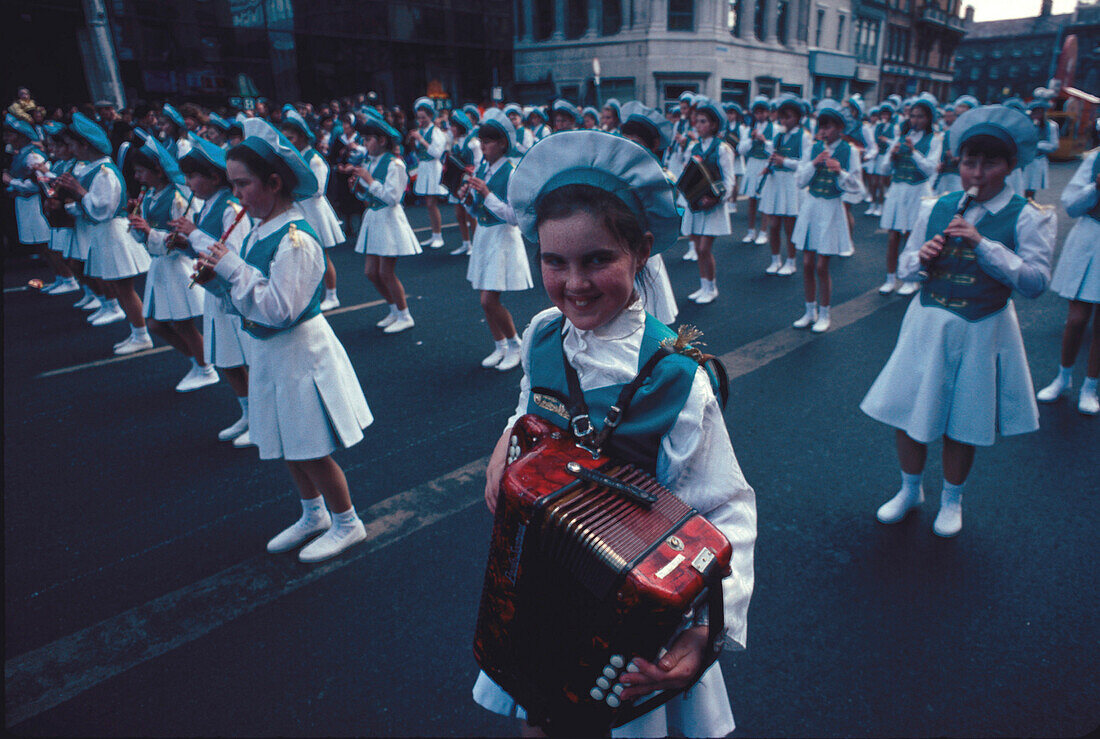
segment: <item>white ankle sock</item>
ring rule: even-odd
[[[140,327],[132,326],[131,328],[132,338],[140,340],[148,340],[150,337],[146,326]]]
[[[84,296],[89,299],[96,298],[95,294],[87,285],[82,286]]]
[[[442,236],[441,232],[434,232],[433,230],[432,235],[432,239],[435,240],[441,240]]]
[[[326,288],[325,293],[325,300],[337,300],[337,292],[336,288],[330,289]]]
[[[405,318],[407,319],[412,317],[407,307],[406,309],[397,311],[400,318]]]
[[[773,254],[771,260],[773,265],[779,265],[783,262],[781,256],[777,254]]]
[[[1072,380],[1072,366],[1068,367],[1064,366],[1059,366],[1058,376],[1057,379],[1065,384],[1069,384]]]
[[[505,339],[507,346],[516,349],[520,348],[521,344],[520,338],[517,334]]]
[[[322,496],[318,495],[317,497],[308,499],[301,499],[301,503],[303,511],[303,517],[312,521],[322,518],[325,511],[325,504]]]
[[[951,484],[945,479],[943,483],[943,502],[957,502],[961,504],[962,495],[965,487],[965,483],[958,485]]]
[[[359,519],[353,506],[346,511],[332,514],[335,526],[341,528],[351,528]]]
[[[887,273],[886,280],[886,281],[891,283],[896,282],[896,273]]]
[[[819,319],[830,319],[830,306],[820,306],[818,309],[818,315]]]
[[[1085,377],[1081,388],[1081,392],[1089,392],[1096,394],[1098,390],[1098,381],[1100,378],[1095,378]]]
[[[817,302],[806,302],[805,304],[806,314],[813,315],[817,310]]]
[[[910,474],[903,471],[901,472],[902,484],[902,488],[915,497],[919,492],[922,479],[922,473]]]
[[[110,311],[121,311],[121,309],[117,299],[112,299],[107,301],[107,305]]]
[[[192,357],[189,357],[191,363],[193,368],[197,370],[201,369],[202,365],[198,362],[196,358]]]
[[[494,344],[496,349],[504,352],[507,348],[508,342],[505,338],[500,340],[494,340]]]

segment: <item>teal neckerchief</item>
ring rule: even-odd
[[[812,196],[825,199],[834,199],[840,197],[843,192],[838,183],[840,173],[831,172],[824,166],[817,166],[807,189]],[[848,169],[850,160],[851,146],[845,141],[841,140],[832,154],[832,158],[836,159],[844,170]],[[818,140],[811,151],[811,160],[816,158],[825,148],[824,143]]]
[[[1003,309],[1011,296],[1012,288],[989,275],[978,265],[975,249],[959,239],[949,239],[945,248],[930,270],[929,278],[923,283],[920,298],[923,305],[948,310],[971,322],[980,320]],[[1013,251],[1017,248],[1015,232],[1017,221],[1027,201],[1018,195],[1013,195],[1008,204],[996,214],[988,213],[975,225],[979,233]],[[925,234],[926,241],[942,233],[953,217],[964,193],[956,192],[942,196],[932,208]]]
[[[374,169],[371,173],[372,178],[384,184],[393,156],[390,152],[385,152],[380,158]],[[371,194],[368,189],[365,200],[367,207],[371,210],[380,210],[383,208],[389,207],[387,203]]]
[[[319,243],[319,238],[305,219],[297,219],[286,224],[273,233],[263,238],[257,238],[251,243],[246,243],[242,249],[242,256],[245,262],[259,270],[265,277],[269,277],[271,264],[284,238],[289,236],[292,240],[292,248],[301,248],[294,241],[297,237],[294,230],[306,233]],[[242,319],[242,327],[257,339],[267,339],[291,328],[321,313],[320,303],[324,293],[323,277],[319,281],[310,303],[291,325],[283,327],[273,327],[264,325],[246,318]],[[252,231],[249,238],[258,232]]]
[[[125,180],[115,164],[108,159],[97,166],[91,168],[79,178],[82,186],[86,189],[90,189],[96,176],[100,171],[105,169],[115,177],[119,183],[123,195],[125,192]],[[124,195],[119,198],[119,203],[112,217],[123,217],[127,215],[125,199]]]
[[[511,160],[506,160],[491,177],[487,183],[489,191],[507,203],[507,186],[513,167]],[[484,199],[480,194],[475,192],[473,198],[473,208],[477,214],[478,225],[489,226],[499,225],[505,222],[490,211],[484,204]],[[478,178],[484,180],[491,166],[487,160],[483,159],[477,174]]]

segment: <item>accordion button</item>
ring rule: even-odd
[[[617,708],[621,703],[620,698],[613,694],[606,697],[606,702],[609,707],[613,708]]]
[[[595,687],[590,690],[590,695],[594,700],[599,701],[603,700],[605,693],[597,687]]]
[[[611,687],[611,683],[609,679],[605,677],[601,676],[596,681],[596,686],[601,689],[606,691]]]
[[[617,682],[612,688],[612,692],[616,695],[621,695],[624,690],[625,690],[625,686]]]
[[[603,671],[603,675],[609,679],[614,679],[618,676],[618,672],[611,666],[606,666]]]
[[[639,672],[639,668],[633,661],[626,666],[626,671],[631,673],[635,673]]]
[[[625,664],[624,656],[618,655],[613,655],[610,659],[610,665],[617,669],[622,669]]]

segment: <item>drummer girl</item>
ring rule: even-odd
[[[614,393],[635,378],[661,340],[678,338],[675,333],[644,313],[635,283],[649,255],[666,249],[677,241],[680,221],[672,186],[651,153],[627,140],[599,132],[581,131],[558,134],[533,146],[515,172],[508,192],[524,235],[539,244],[543,284],[554,307],[536,315],[524,334],[522,348],[523,376],[517,408],[492,454],[487,473],[486,502],[494,510],[512,427],[521,414],[535,413],[565,429],[570,419],[545,409],[570,396],[562,359],[576,372],[583,400],[591,406],[610,389]],[[732,543],[732,575],[724,581],[725,617],[730,639],[745,643],[747,608],[753,584],[752,560],[756,526],[754,492],[741,475],[709,373],[688,356],[674,352],[658,362],[645,387],[651,395],[643,410],[628,410],[608,445],[612,454],[635,450],[632,457],[649,469],[681,499],[705,514]],[[662,737],[675,729],[688,736],[725,736],[735,728],[728,695],[718,664],[711,665],[689,692],[615,731],[612,735]],[[690,628],[656,664],[637,658],[621,679],[627,687],[620,697],[628,701],[658,689],[687,687],[703,662],[704,627]],[[525,719],[527,713],[486,675],[481,673],[472,693],[476,702],[494,713]]]
[[[270,553],[289,551],[313,539],[297,556],[303,562],[325,561],[366,538],[366,532],[351,503],[347,480],[331,453],[358,443],[373,419],[348,356],[320,310],[325,259],[319,240],[296,202],[312,196],[319,186],[310,168],[287,139],[263,119],[253,118],[243,122],[244,140],[227,154],[227,172],[235,193],[255,223],[239,255],[218,241],[200,254],[198,279],[217,294],[226,294],[234,310],[241,314],[243,327],[250,335],[249,432],[261,459],[285,459],[301,497],[302,515],[297,521],[267,543]],[[212,269],[217,279],[207,276]]]

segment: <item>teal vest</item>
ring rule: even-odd
[[[704,152],[701,141],[695,143],[691,150],[691,155],[700,157],[711,173],[720,177],[721,176],[718,153],[719,149],[720,139],[716,136]]]
[[[507,202],[508,183],[513,167],[511,160],[506,160],[487,183],[489,190],[503,201]],[[484,200],[480,194],[475,192],[473,199],[473,207],[477,214],[478,224],[482,226],[492,226],[505,223],[484,206]],[[483,180],[490,166],[487,160],[483,160],[476,177]]]
[[[164,190],[158,194],[147,197],[142,201],[142,215],[151,228],[162,230],[169,230],[169,221],[172,220],[171,209],[175,197],[180,194],[180,190],[174,185],[170,185]]]
[[[978,264],[974,248],[957,239],[949,239],[942,253],[929,271],[929,278],[922,284],[921,301],[923,305],[944,308],[969,321],[978,321],[1003,309],[1011,296],[1012,288],[989,275]],[[985,237],[1002,244],[1012,251],[1016,251],[1015,227],[1020,214],[1028,201],[1015,194],[1008,204],[998,213],[985,215],[976,225],[978,232]],[[953,217],[964,193],[956,192],[942,196],[934,206],[930,215],[925,235],[925,241],[943,232]]]
[[[536,140],[540,140],[546,137],[550,133],[546,124],[541,124],[534,130],[533,135]]]
[[[1100,152],[1095,157],[1093,161],[1091,176],[1091,181],[1095,182],[1098,175],[1100,175]],[[1089,217],[1100,222],[1100,197],[1097,202],[1086,214]]]
[[[879,122],[874,129],[874,134],[879,155],[885,155],[889,148],[889,140],[893,138],[895,134],[895,127],[893,122],[887,123]],[[880,137],[887,139],[886,144],[879,141]]]
[[[307,164],[307,165],[311,164],[312,159],[319,158],[324,161],[323,157],[314,148],[310,147],[303,153],[303,157]],[[329,176],[329,169],[326,161],[326,174],[324,182],[318,182],[319,186],[318,193],[323,196],[327,191]],[[310,168],[312,172],[312,166]]]
[[[418,142],[415,148],[415,155],[418,161],[432,161],[433,157],[428,154],[427,145]],[[430,125],[422,134],[423,139],[429,143],[431,140],[431,136],[434,131],[434,125]]]
[[[824,165],[816,167],[808,188],[812,196],[825,199],[834,199],[840,197],[843,191],[838,184],[840,173],[831,172]],[[845,141],[841,141],[837,146],[832,156],[839,162],[844,170],[848,170],[851,152],[850,145]],[[825,148],[823,142],[819,141],[814,144],[811,154],[811,159],[816,158]]]
[[[225,208],[230,207],[230,203],[235,201],[229,188],[222,188],[206,204],[205,212],[196,224],[198,228],[215,239],[221,239]]]
[[[469,133],[460,144],[456,144],[453,148],[453,153],[461,162],[467,166],[472,166],[474,162],[474,154],[470,144],[471,140],[477,137],[475,133]]]
[[[898,156],[894,162],[892,180],[908,184],[918,184],[927,180],[928,176],[916,165],[912,153],[899,149]],[[927,132],[918,143],[914,145],[913,149],[926,157],[929,152],[933,135]]]
[[[387,151],[380,158],[371,174],[372,178],[380,182],[384,183],[390,164],[393,159],[393,155]],[[389,207],[387,203],[371,194],[368,189],[364,201],[370,210],[381,210],[382,208]]]
[[[246,244],[242,251],[244,261],[257,269],[266,277],[270,277],[270,266],[284,237],[289,233],[292,227],[307,234],[319,242],[319,238],[304,218],[290,222],[274,233],[251,244]],[[242,320],[242,327],[255,338],[266,339],[291,328],[321,313],[320,305],[324,292],[323,277],[318,283],[312,299],[300,316],[288,327],[272,327],[261,324],[246,318]]]
[[[769,155],[766,150],[765,141],[753,139],[752,146],[748,154],[748,158],[761,159],[768,159]],[[769,121],[764,128],[763,135],[765,139],[774,139],[774,125]],[[755,129],[755,123],[752,128]]]
[[[107,160],[97,167],[89,169],[80,179],[81,186],[89,190],[96,176],[101,170],[106,169],[116,178],[121,187],[122,195],[119,199],[119,203],[113,217],[125,217],[127,214],[127,208],[125,200],[125,180],[115,164]]]
[[[950,138],[950,129],[943,131],[941,162],[944,166],[941,175],[954,174],[959,174],[958,161],[951,155]]]
[[[688,398],[698,365],[695,360],[681,354],[672,354],[658,362],[654,371],[638,391],[620,424],[611,436],[606,452],[615,459],[632,463],[651,472],[655,470],[661,440],[671,429]],[[530,361],[531,392],[527,412],[541,417],[563,429],[569,429],[569,389],[565,373],[561,333],[564,319],[560,317],[539,327],[532,338]],[[617,401],[624,385],[615,384],[585,391],[584,398],[589,410],[591,421],[597,432],[601,430],[610,407]],[[647,313],[638,366],[639,371],[658,348],[663,339],[675,339],[675,333]]]
[[[775,149],[776,153],[785,158],[792,158],[801,159],[802,151],[803,128],[797,127],[787,134],[781,133],[777,134],[774,141]],[[785,166],[777,166],[773,167],[773,171],[781,172],[789,172],[793,170]]]

